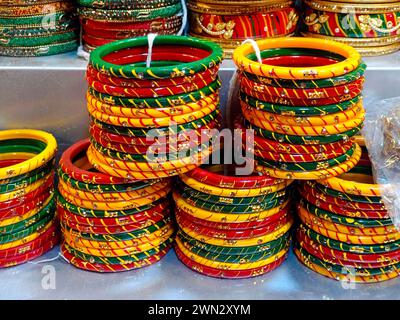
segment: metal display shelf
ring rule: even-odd
[[[144,269],[116,274],[98,274],[79,270],[71,266],[61,258],[57,258],[59,248],[55,248],[44,256],[30,263],[12,268],[0,270],[0,299],[393,299],[400,298],[400,279],[377,284],[352,286],[323,277],[311,271],[299,263],[292,252],[282,266],[270,273],[256,278],[243,280],[223,280],[206,277],[190,270],[180,263],[172,250],[159,264]],[[74,142],[86,136],[88,128],[88,117],[85,105],[85,93],[86,85],[84,77],[86,62],[78,58],[73,53],[53,57],[21,59],[0,57],[0,129],[19,128],[35,128],[47,130],[55,134],[62,150]],[[366,109],[379,107],[378,100],[398,96],[400,64],[400,52],[392,55],[365,59],[368,66],[364,94]],[[221,67],[220,75],[223,82],[221,93],[221,107],[225,108],[229,81],[235,69],[232,61],[224,61]]]

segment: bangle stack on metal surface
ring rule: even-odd
[[[133,182],[101,173],[93,169],[86,157],[86,152],[90,144],[89,140],[83,140],[73,145],[65,151],[61,158],[58,172],[59,178],[57,210],[61,223],[64,240],[61,249],[63,255],[72,265],[85,270],[100,272],[114,272],[125,271],[147,266],[157,262],[167,253],[172,244],[174,236],[174,227],[170,212],[171,202],[169,195],[171,188],[171,182],[169,178],[149,181]]]
[[[285,260],[290,246],[290,229],[293,222],[288,187],[292,181],[286,180],[280,180],[261,175],[240,176],[223,174],[224,164],[205,167],[200,167],[180,176],[180,180],[177,190],[173,193],[176,206],[176,217],[179,229],[176,241],[176,252],[178,257],[186,266],[205,275],[222,278],[244,278],[257,276],[273,270]]]
[[[10,130],[0,131],[0,264],[0,268],[18,265],[34,259],[42,255],[54,247],[58,242],[57,223],[55,217],[54,180],[54,164],[57,147],[56,140],[51,134],[42,131],[26,129],[22,130]]]
[[[240,103],[244,121],[238,119],[235,126],[242,129],[254,129],[254,155],[258,163],[257,170],[281,179],[320,179],[341,174],[350,170],[360,160],[361,150],[358,144],[348,139],[360,131],[363,124],[364,116],[361,95],[364,79],[363,75],[365,67],[355,49],[340,43],[326,40],[307,38],[281,38],[257,42],[261,51],[262,63],[257,62],[251,44],[243,45],[234,51],[234,61],[238,67],[240,86]],[[244,139],[248,138],[244,132]]]
[[[181,0],[149,0],[145,1],[137,0],[78,0],[80,5],[79,12],[81,22],[83,30],[83,46],[85,50],[89,52],[101,45],[117,40],[144,36],[150,33],[169,35],[177,34],[181,30],[183,17]]]
[[[383,281],[397,277],[400,273],[400,234],[395,228],[386,210],[380,195],[380,186],[373,183],[371,168],[368,156],[364,147],[363,156],[359,163],[350,171],[340,176],[312,182],[304,182],[299,189],[302,199],[299,204],[297,210],[302,223],[297,231],[294,251],[299,260],[312,270],[325,276],[339,280],[358,282],[376,282]]]
[[[249,38],[256,39],[286,36],[293,34],[297,26],[298,16],[294,7],[294,1],[290,0],[263,0],[247,1],[225,0],[188,0],[189,17],[190,35],[198,37],[212,40],[221,44],[225,51],[225,57],[230,58],[234,49],[238,46],[245,40]]]
[[[304,22],[306,26],[306,35],[320,38],[324,38],[343,42],[353,46],[363,55],[368,56],[378,55],[390,53],[400,48],[400,2],[386,0],[382,1],[378,0],[363,0],[359,1],[353,0],[331,1],[305,0],[306,10],[304,17]]]
[[[87,96],[87,106],[92,119],[90,130],[91,138],[91,145],[88,150],[88,158],[96,169],[116,177],[141,180],[165,178],[189,171],[200,165],[212,153],[212,147],[205,137],[210,129],[218,128],[220,124],[218,67],[222,59],[222,50],[217,44],[189,37],[167,36],[157,36],[149,58],[147,37],[117,41],[98,48],[92,52],[87,73],[87,79],[90,87]],[[151,59],[151,67],[146,67],[146,57]]]
[[[78,46],[79,25],[74,6],[72,1],[68,0],[64,1],[50,0],[21,0],[9,1],[0,1],[0,55],[21,57],[42,56],[58,54],[75,50]]]

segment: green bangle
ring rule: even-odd
[[[144,252],[140,252],[125,256],[111,257],[107,257],[91,255],[82,252],[70,246],[66,243],[63,244],[68,251],[73,255],[83,260],[91,263],[114,264],[124,264],[137,262],[148,258],[152,256],[169,247],[172,243],[175,238],[171,237],[157,247]]]
[[[340,192],[323,185],[315,182],[307,181],[308,184],[313,187],[316,187],[318,191],[334,197],[337,197],[344,200],[351,202],[359,202],[373,204],[382,204],[383,202],[381,197],[379,196],[362,196],[352,195],[345,193]]]
[[[177,190],[181,193],[188,195],[188,197],[202,200],[211,203],[223,205],[235,205],[239,206],[256,205],[262,204],[263,202],[267,202],[283,197],[287,193],[287,189],[265,195],[260,196],[248,197],[222,197],[209,194],[198,191],[182,183],[178,182],[177,186]]]
[[[99,210],[94,210],[78,207],[66,201],[58,191],[56,191],[57,197],[57,204],[59,205],[69,212],[83,217],[104,218],[116,218],[128,216],[138,214],[144,211],[149,210],[165,201],[165,198],[159,199],[155,201],[151,204],[142,206],[134,209],[126,210],[115,210],[111,211]]]
[[[49,214],[48,214],[41,220],[33,224],[27,228],[21,231],[3,236],[0,236],[0,244],[3,244],[19,240],[29,236],[30,235],[39,231],[45,227],[48,223],[54,219],[54,211]]]
[[[271,104],[257,99],[253,97],[247,95],[243,92],[240,92],[240,99],[244,102],[250,106],[259,110],[263,110],[268,112],[282,115],[287,116],[321,116],[335,113],[342,112],[354,106],[361,100],[361,96],[357,96],[350,100],[336,104],[319,106],[307,107],[303,106],[293,107],[284,105],[276,104]]]
[[[362,125],[340,134],[329,135],[325,136],[299,136],[283,134],[268,131],[264,129],[257,127],[253,125],[249,122],[245,120],[245,127],[254,130],[256,134],[261,136],[267,139],[274,140],[282,143],[284,142],[292,144],[325,144],[332,143],[340,141],[347,141],[361,131]]]
[[[78,0],[79,5],[86,7],[96,8],[111,9],[148,9],[159,8],[167,6],[174,5],[180,2],[180,0],[147,0],[144,2],[140,0],[82,0]]]
[[[178,125],[175,127],[173,126],[165,128],[151,129],[152,136],[157,137],[166,137],[169,135],[175,135],[188,130],[196,130],[219,118],[220,112],[217,108],[216,110],[204,117],[200,119],[187,123]],[[131,137],[148,137],[149,130],[145,129],[137,129],[119,126],[118,127],[100,122],[92,118],[92,121],[100,128],[110,132]]]
[[[331,167],[342,163],[350,159],[355,150],[356,146],[355,143],[350,149],[343,154],[335,158],[317,162],[296,162],[292,163],[286,162],[277,162],[265,159],[259,157],[255,157],[256,161],[262,165],[268,167],[287,171],[296,172],[310,171],[326,169]]]
[[[390,272],[393,272],[393,268],[398,269],[400,266],[400,262],[393,262],[393,264],[385,267],[373,268],[357,268],[349,266],[348,268],[342,265],[330,263],[323,261],[314,256],[309,253],[298,244],[296,242],[295,247],[303,257],[311,262],[320,266],[332,272],[348,275],[355,276],[375,276],[383,274]]]
[[[46,205],[38,211],[38,213],[27,219],[13,224],[2,227],[0,227],[0,233],[2,236],[4,235],[16,233],[21,231],[42,220],[55,211],[55,200],[53,195],[52,197],[47,205]]]
[[[148,236],[166,226],[171,223],[172,220],[170,216],[168,216],[157,223],[145,228],[132,231],[128,233],[110,234],[97,234],[78,232],[69,227],[62,222],[61,221],[62,228],[68,231],[68,232],[72,232],[81,238],[88,240],[103,242],[129,241],[146,236]]]
[[[37,5],[46,4],[58,2],[61,0],[2,0],[1,5],[4,6],[22,6]]]
[[[290,239],[287,239],[277,246],[268,250],[261,252],[245,255],[233,255],[216,253],[205,250],[200,247],[194,246],[188,242],[187,243],[183,237],[179,237],[185,247],[191,252],[204,258],[208,260],[221,262],[226,263],[247,263],[261,261],[270,257],[276,254],[280,251],[284,249],[289,249],[290,245]]]
[[[373,254],[386,253],[391,251],[400,250],[400,240],[395,242],[379,244],[369,245],[349,244],[328,238],[314,231],[306,226],[302,224],[299,227],[301,231],[305,233],[309,238],[326,247],[336,250],[361,254]]]
[[[152,20],[162,18],[171,17],[183,11],[182,7],[181,2],[169,6],[152,9],[124,9],[122,10],[96,9],[85,7],[79,7],[78,12],[81,18],[90,19],[100,21],[123,21],[136,22]]]
[[[72,186],[72,188],[90,192],[95,193],[125,192],[128,192],[141,189],[154,184],[161,180],[152,181],[154,180],[149,180],[145,181],[145,180],[132,183],[124,184],[91,184],[76,180],[70,177],[69,175],[62,171],[61,166],[57,170],[57,174],[63,181]]]
[[[191,246],[195,246],[204,250],[210,252],[217,254],[221,254],[233,256],[235,255],[239,256],[257,254],[273,249],[289,241],[291,232],[290,231],[283,235],[277,239],[266,243],[261,245],[242,247],[235,246],[229,247],[218,246],[205,243],[192,238],[181,230],[179,230],[177,235]]]
[[[36,46],[42,46],[62,42],[67,42],[78,38],[78,30],[77,29],[73,30],[70,30],[66,32],[57,32],[50,34],[43,35],[41,36],[37,35],[34,37],[20,37],[4,38],[0,39],[0,47],[15,46],[25,46],[29,47]]]
[[[191,156],[191,155],[205,152],[210,146],[208,142],[196,147],[183,152],[178,150],[177,153],[171,152],[166,154],[162,156],[155,155],[155,160],[148,158],[146,154],[132,154],[116,151],[102,146],[97,143],[94,139],[90,138],[90,142],[97,151],[106,156],[111,158],[120,160],[124,161],[143,162],[154,163],[158,162],[160,163],[169,161],[173,161]],[[195,151],[193,154],[191,151]]]
[[[219,78],[218,78],[207,86],[204,87],[199,90],[179,95],[174,95],[166,97],[150,98],[130,98],[116,97],[98,92],[92,88],[88,89],[89,93],[95,97],[99,100],[107,104],[120,106],[128,108],[157,108],[172,107],[186,104],[196,102],[212,94],[218,93],[221,86],[221,82]]]
[[[46,144],[43,142],[39,140],[31,139],[6,139],[8,140],[4,140],[0,141],[0,153],[12,153],[19,152],[39,154],[41,152],[46,148]]]
[[[16,181],[12,181],[6,183],[8,184],[0,184],[0,194],[11,192],[25,187],[37,181],[38,181],[48,175],[53,169],[55,163],[55,159],[53,158],[54,159],[50,161],[43,166],[31,172],[25,177],[18,176],[20,180]]]
[[[17,17],[0,17],[0,25],[11,26],[21,26],[23,27],[31,25],[43,25],[43,23],[51,25],[54,23],[59,23],[59,21],[66,21],[69,19],[73,19],[76,17],[76,13],[73,11],[58,11],[54,12],[50,15],[23,16]]]
[[[242,214],[255,213],[271,209],[276,207],[282,204],[283,202],[289,198],[285,196],[276,198],[267,202],[263,202],[259,204],[253,205],[244,206],[234,205],[230,205],[218,203],[213,203],[207,202],[197,198],[194,198],[189,194],[180,191],[180,195],[190,204],[198,208],[213,212],[221,213],[236,214]]]
[[[211,54],[205,58],[193,62],[167,67],[160,67],[150,68],[140,67],[136,68],[130,65],[117,65],[104,61],[103,57],[118,50],[140,46],[148,46],[148,41],[147,37],[141,37],[112,42],[103,46],[99,47],[92,52],[90,58],[90,64],[96,69],[104,73],[118,77],[156,80],[162,78],[168,78],[181,77],[204,71],[217,65],[222,61],[223,50],[218,44],[208,41],[197,39],[193,37],[179,36],[171,36],[163,35],[155,38],[154,45],[171,45],[189,46],[206,50]]]
[[[74,30],[79,28],[79,20],[70,20],[66,22],[56,23],[49,28],[46,28],[42,25],[30,25],[21,27],[19,26],[1,26],[0,37],[10,38],[17,37],[38,37],[47,35],[51,35],[53,33],[58,33],[63,31]]]
[[[26,57],[36,57],[54,55],[68,52],[76,50],[78,47],[78,40],[74,40],[68,42],[56,43],[43,46],[29,47],[0,47],[0,56]]]
[[[351,218],[335,214],[328,211],[322,209],[308,202],[303,199],[302,198],[300,204],[310,213],[320,218],[336,224],[344,225],[356,228],[368,228],[388,226],[393,226],[393,223],[390,218],[388,219],[371,219],[355,218]]]

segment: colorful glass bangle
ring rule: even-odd
[[[280,182],[275,179],[261,175],[239,176],[231,176],[219,173],[225,166],[220,165],[218,166],[199,167],[185,174],[185,176],[189,177],[202,182],[208,184],[218,187],[227,188],[234,188],[245,189],[260,188],[278,183]]]
[[[303,184],[303,188],[300,189],[300,195],[304,198],[309,202],[323,209],[345,217],[352,218],[379,219],[385,219],[389,217],[387,210],[374,210],[373,206],[367,204],[363,207],[356,204],[351,203],[350,206],[347,202],[337,198],[332,197],[322,194],[316,192],[315,189],[311,188],[305,184]]]
[[[106,218],[122,218],[128,216],[136,221],[150,217],[152,212],[156,211],[159,212],[165,209],[170,203],[165,199],[161,199],[150,204],[144,205],[137,208],[133,208],[128,210],[113,210],[109,211],[105,210],[97,210],[87,209],[80,207],[68,202],[58,192],[58,204],[70,212],[83,217]]]
[[[42,4],[37,4],[26,6],[2,6],[0,9],[0,16],[12,17],[25,16],[33,16],[43,14],[43,15],[63,10],[69,10],[73,8],[73,4],[69,1],[57,1],[57,2]]]
[[[193,261],[186,256],[182,253],[176,245],[175,247],[175,251],[179,260],[185,265],[189,268],[195,271],[208,276],[219,278],[236,279],[253,277],[261,275],[271,271],[276,268],[284,262],[287,256],[285,255],[279,259],[265,266],[259,268],[247,270],[224,270],[208,267]]]
[[[62,42],[66,42],[77,39],[78,30],[76,29],[69,30],[60,32],[53,32],[47,35],[37,36],[35,38],[25,37],[20,37],[4,38],[0,39],[0,47],[16,47],[27,46],[25,47],[34,46],[43,46],[55,43]]]
[[[109,54],[117,50],[121,50],[133,47],[146,46],[148,41],[146,37],[117,41],[106,45],[96,49],[91,55],[90,63],[99,71],[103,70],[105,74],[111,74],[129,78],[149,79],[181,77],[187,75],[200,72],[219,64],[222,59],[222,49],[216,44],[193,38],[187,37],[165,36],[158,36],[154,42],[155,46],[172,44],[176,45],[189,46],[206,50],[211,53],[208,57],[195,62],[176,65],[171,68],[166,67],[152,68],[133,68],[130,66],[119,66],[108,63],[104,59]]]
[[[335,178],[322,180],[317,183],[319,183],[326,186],[331,189],[344,193],[348,193],[352,195],[363,196],[367,196],[380,197],[380,186],[376,184],[367,183],[362,181],[365,181],[370,180],[367,175],[361,174],[349,173],[344,176],[340,178]],[[360,178],[361,182],[356,181]]]
[[[105,273],[119,272],[132,270],[143,267],[151,265],[157,262],[165,256],[169,249],[165,249],[158,254],[154,255],[147,259],[136,262],[126,264],[114,265],[106,264],[102,264],[94,262],[90,262],[82,260],[74,256],[67,251],[64,246],[61,246],[61,252],[64,258],[69,261],[72,265],[80,269],[96,272]]]
[[[0,47],[0,56],[25,57],[36,57],[54,55],[72,51],[77,49],[78,45],[77,40],[70,41],[48,44],[48,45],[25,47],[22,46],[18,47]]]
[[[55,138],[50,134],[42,131],[34,130],[23,129],[21,130],[4,130],[0,132],[0,141],[5,141],[11,139],[35,139],[43,142],[47,145],[42,152],[34,157],[30,159],[17,164],[12,166],[0,168],[0,179],[7,179],[21,175],[36,169],[38,168],[52,159],[57,149],[57,144]]]
[[[360,54],[356,50],[349,46],[326,40],[302,38],[282,38],[263,40],[257,42],[261,51],[279,47],[288,48],[294,47],[297,48],[307,48],[318,49],[323,48],[327,51],[333,52],[341,55],[346,59],[337,63],[326,66],[307,68],[292,68],[273,66],[258,63],[247,58],[247,55],[253,52],[253,48],[251,44],[245,44],[236,49],[233,56],[236,65],[242,70],[262,76],[273,78],[293,79],[300,80],[321,79],[330,78],[333,76],[340,76],[357,68],[361,60]]]
[[[349,243],[333,239],[320,234],[309,228],[303,224],[301,224],[298,229],[297,232],[305,235],[314,241],[329,248],[346,252],[360,254],[385,254],[383,253],[399,250],[400,246],[400,241],[389,242],[383,243],[377,243],[366,245],[365,244]]]

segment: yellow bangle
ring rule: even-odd
[[[205,184],[199,181],[184,174],[179,177],[184,183],[193,189],[205,193],[217,196],[230,197],[251,197],[269,194],[279,191],[285,188],[291,184],[294,180],[285,180],[278,183],[277,184],[264,187],[255,188],[247,189],[238,189],[221,187]]]
[[[260,268],[273,262],[283,257],[288,251],[287,247],[283,249],[276,254],[272,256],[262,260],[254,262],[246,263],[233,263],[213,261],[200,256],[190,251],[182,244],[178,236],[176,239],[176,243],[179,248],[185,256],[190,257],[190,259],[194,261],[199,264],[214,268],[224,270],[245,270],[257,268]]]
[[[158,118],[152,118],[148,119],[144,118],[132,118],[116,116],[111,115],[100,112],[95,109],[88,103],[87,107],[90,114],[96,119],[102,122],[107,123],[112,125],[125,126],[137,128],[150,128],[167,127],[172,123],[179,124],[183,124],[197,120],[204,117],[212,112],[217,109],[217,104],[212,104],[205,107],[200,110],[195,111],[187,114],[179,115],[174,115],[166,117]]]
[[[96,111],[111,115],[124,117],[135,118],[144,118],[149,119],[156,118],[160,118],[179,115],[189,114],[195,111],[200,110],[215,103],[218,96],[217,94],[213,94],[205,97],[195,102],[191,102],[183,105],[179,105],[172,107],[148,108],[133,108],[117,106],[110,105],[98,100],[93,96],[89,93],[87,93],[87,97],[88,105],[92,106]]]
[[[45,149],[39,154],[35,155],[31,158],[18,164],[2,168],[0,168],[0,179],[5,179],[18,176],[39,168],[53,158],[57,150],[57,143],[54,137],[50,134],[46,132],[37,130],[22,129],[20,130],[8,130],[0,131],[0,141],[12,139],[34,139],[39,140],[45,143],[46,145]]]
[[[89,160],[93,167],[101,171],[110,175],[127,179],[132,180],[132,179],[145,180],[164,178],[173,176],[190,171],[198,167],[198,165],[192,164],[187,165],[173,170],[153,171],[149,171],[125,170],[113,167],[105,163],[99,157],[98,156],[99,153],[96,154],[91,150],[94,149],[89,147],[87,154]]]
[[[16,159],[27,160],[37,155],[35,153],[19,152],[14,152],[10,153],[0,153],[0,160],[9,160]]]
[[[175,201],[175,205],[180,209],[186,213],[196,218],[209,221],[216,222],[230,223],[231,222],[235,223],[242,222],[256,221],[264,219],[274,215],[278,213],[287,207],[291,199],[289,199],[280,205],[271,209],[255,213],[232,214],[230,213],[219,213],[210,211],[200,208],[198,208],[190,204],[176,192],[173,192],[173,197]]]
[[[352,107],[342,112],[340,112],[323,116],[315,116],[307,117],[300,116],[296,117],[292,116],[286,116],[272,113],[265,111],[258,110],[252,107],[250,107],[243,102],[241,102],[243,115],[247,115],[251,119],[256,118],[262,121],[266,121],[270,123],[274,123],[282,125],[296,126],[300,126],[313,127],[318,126],[335,125],[347,121],[356,117],[363,111],[363,107],[361,101]]]
[[[266,121],[261,120],[257,118],[252,117],[250,113],[243,113],[244,117],[251,123],[260,128],[273,132],[284,134],[300,136],[319,136],[332,135],[342,133],[350,130],[361,125],[364,120],[364,108],[355,118],[354,118],[341,123],[333,124],[335,125],[315,126],[301,126],[283,125]]]
[[[55,222],[56,221],[52,220],[41,230],[33,233],[26,237],[21,239],[6,243],[2,244],[0,244],[0,250],[5,250],[14,248],[25,244],[34,240],[39,237],[49,229],[50,229]]]
[[[260,236],[255,238],[247,239],[227,239],[213,238],[208,236],[200,235],[184,227],[181,227],[182,230],[193,239],[212,245],[218,246],[229,247],[235,247],[258,246],[270,242],[279,238],[283,236],[291,227],[293,223],[293,219],[286,224],[277,230],[264,236]]]
[[[54,174],[54,172],[51,172],[51,173],[39,180],[23,188],[9,192],[0,194],[0,202],[3,202],[22,197],[29,193],[34,191],[39,188],[49,180]]]
[[[240,46],[233,52],[233,58],[239,69],[259,76],[284,79],[307,80],[330,78],[343,75],[357,68],[361,61],[361,56],[355,49],[345,44],[340,43],[323,39],[294,37],[282,38],[265,39],[256,41],[261,51],[276,48],[293,48],[322,49],[343,56],[345,60],[329,65],[317,67],[286,67],[263,64],[253,61],[246,57],[250,54],[255,52],[250,42]]]
[[[72,195],[76,198],[89,201],[93,201],[110,202],[111,205],[114,202],[118,202],[134,200],[148,196],[150,196],[156,192],[157,192],[171,186],[171,181],[169,180],[159,181],[146,187],[141,189],[123,192],[113,192],[109,193],[85,191],[74,188],[69,184],[60,179],[59,184]]]
[[[159,199],[167,196],[171,189],[169,186],[150,195],[143,197],[135,199],[120,201],[111,202],[103,201],[90,201],[77,198],[73,195],[73,190],[60,184],[58,187],[60,194],[69,202],[76,206],[86,208],[86,209],[111,211],[116,210],[126,210],[140,207],[151,203]]]
[[[72,247],[76,248],[80,247],[84,247],[89,249],[108,250],[115,250],[127,248],[140,246],[148,243],[152,245],[155,241],[161,241],[159,240],[166,237],[168,238],[174,233],[174,229],[173,224],[169,224],[164,227],[156,231],[150,235],[143,236],[143,237],[132,240],[122,241],[97,241],[86,239],[80,237],[69,233],[64,229],[63,234],[67,243]]]
[[[356,145],[355,150],[352,156],[346,161],[340,164],[326,169],[316,170],[315,171],[293,172],[257,165],[255,170],[269,175],[269,176],[281,179],[290,179],[309,180],[313,180],[324,179],[328,177],[333,177],[338,176],[352,169],[357,164],[361,157],[362,152],[360,146]]]
[[[20,216],[15,216],[10,218],[4,219],[0,221],[0,227],[3,227],[11,225],[28,219],[34,216],[46,206],[47,206],[53,197],[53,195],[50,195],[42,204]]]
[[[348,193],[353,195],[362,196],[372,196],[377,197],[381,196],[380,189],[380,185],[376,184],[368,183],[372,177],[366,174],[352,173],[346,173],[338,177],[330,178],[316,181],[319,183],[331,189],[344,193]]]

